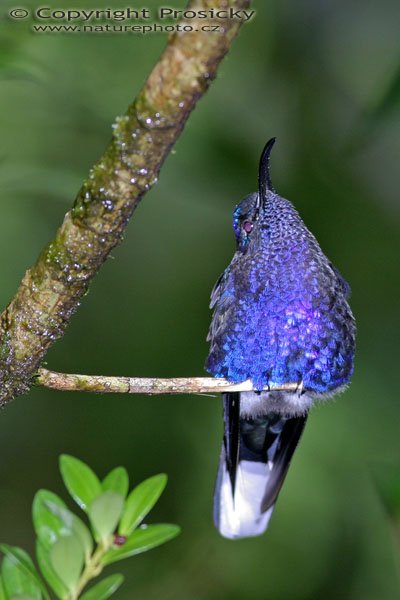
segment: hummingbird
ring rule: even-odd
[[[269,172],[270,154],[275,141],[272,137],[264,147],[259,164],[258,191],[246,196],[233,211],[233,228],[236,238],[236,251],[230,264],[218,280],[211,294],[212,319],[208,337],[210,350],[205,369],[214,376],[226,379],[233,384],[247,381],[251,382],[252,391],[223,393],[224,435],[214,496],[214,523],[222,536],[231,539],[261,535],[266,529],[292,458],[305,426],[309,411],[315,402],[329,398],[345,389],[352,376],[355,350],[355,321],[348,303],[350,288],[338,270],[328,259],[290,201],[279,196],[272,186]],[[292,391],[285,391],[285,384],[293,384]]]

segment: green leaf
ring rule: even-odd
[[[106,600],[120,587],[124,580],[124,576],[117,574],[108,577],[94,586],[81,596],[81,600]]]
[[[60,470],[64,483],[70,494],[77,503],[86,512],[90,504],[96,497],[102,493],[102,488],[99,480],[95,473],[90,468],[90,467],[81,461],[69,455],[61,455],[60,460]]]
[[[128,474],[125,468],[121,467],[116,467],[106,476],[102,483],[102,487],[103,491],[113,491],[119,494],[125,498],[127,494],[129,486],[129,479]]]
[[[154,506],[162,493],[167,483],[167,475],[163,474],[159,474],[144,481],[134,488],[126,500],[124,509],[119,528],[119,534],[125,536],[129,536],[137,526]]]
[[[22,549],[7,547],[7,553],[2,546],[2,551],[6,553],[5,557],[2,564],[2,578],[7,597],[12,598],[23,595],[30,597],[34,600],[42,600],[42,595],[41,586],[37,583],[38,575],[32,575],[32,571],[35,572],[34,566],[28,555]],[[24,565],[29,564],[29,569]]]
[[[122,513],[124,502],[124,498],[119,494],[112,491],[106,491],[95,499],[91,504],[88,511],[89,517],[98,538],[104,541],[106,541],[115,530]]]
[[[83,522],[69,510],[61,506],[50,501],[45,501],[45,503],[51,513],[58,517],[68,533],[69,534],[76,534],[80,540],[84,551],[85,562],[89,561],[93,548],[93,540],[90,531]]]
[[[36,558],[43,576],[56,595],[61,600],[68,600],[69,592],[55,572],[51,564],[50,557],[50,548],[48,548],[37,538],[36,545]]]
[[[60,520],[59,517],[49,510],[47,503],[51,502],[52,504],[67,510],[66,506],[62,499],[55,494],[49,491],[43,489],[38,491],[34,498],[32,508],[32,515],[34,527],[36,534],[43,544],[48,548],[56,542],[60,536],[70,534],[70,528],[66,527]]]
[[[105,565],[110,564],[146,551],[158,546],[176,537],[180,532],[180,526],[169,524],[155,524],[157,525],[144,526],[136,530],[121,547],[110,549],[104,556],[102,563]]]
[[[93,542],[92,537],[88,529],[84,523],[66,507],[65,503],[55,494],[46,490],[40,490],[35,496],[32,509],[34,526],[37,536],[48,549],[61,537],[72,534],[77,534],[81,540],[84,551],[86,561],[89,560],[93,547]]]
[[[22,576],[33,583],[33,588],[42,592],[38,597],[41,598],[43,592],[44,597],[49,600],[49,595],[46,588],[31,559],[25,551],[17,547],[13,547],[6,544],[0,544],[0,549],[5,555],[9,562],[14,564],[19,570]],[[8,585],[3,573],[3,584],[9,595]],[[3,568],[4,566],[4,560],[3,562]],[[24,593],[27,590],[23,590]]]
[[[61,580],[64,585],[71,591],[75,589],[81,574],[84,563],[84,555],[82,546],[79,538],[74,534],[60,538],[52,547],[50,551],[50,558],[51,564],[56,574]]]

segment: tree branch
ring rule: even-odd
[[[62,335],[90,282],[113,248],[121,241],[124,230],[130,217],[145,193],[156,182],[161,166],[182,130],[197,101],[206,91],[241,24],[239,19],[219,21],[222,31],[215,33],[194,32],[174,34],[137,98],[129,108],[127,114],[116,121],[112,140],[101,158],[91,171],[79,192],[72,210],[66,214],[64,221],[51,242],[42,252],[34,266],[27,271],[16,294],[0,318],[0,406],[29,388],[33,376],[50,346]],[[251,0],[191,0],[188,7],[192,9],[225,8],[247,9]],[[213,23],[203,19],[202,24]]]
[[[250,380],[237,384],[233,384],[224,379],[208,377],[174,378],[167,379],[155,378],[146,378],[68,374],[53,372],[43,368],[37,372],[36,383],[42,386],[63,391],[80,391],[104,393],[155,394],[185,394],[253,391],[253,385]],[[264,391],[282,391],[302,394],[302,386],[296,383],[288,383],[284,384],[273,384]]]

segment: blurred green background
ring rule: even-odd
[[[276,0],[253,2],[258,16],[243,28],[209,92],[201,101],[161,173],[159,184],[146,196],[128,228],[125,239],[98,275],[64,336],[48,354],[47,367],[59,371],[146,376],[202,375],[207,349],[209,292],[235,250],[230,215],[235,204],[256,187],[258,157],[266,139],[274,135],[279,139],[272,158],[273,183],[280,194],[292,200],[326,253],[352,285],[352,305],[359,329],[356,370],[351,388],[336,400],[313,411],[266,535],[257,539],[232,542],[220,538],[212,527],[212,496],[222,432],[220,399],[202,396],[156,397],[62,393],[37,388],[9,405],[0,418],[0,540],[33,550],[30,506],[35,491],[44,486],[64,495],[57,468],[57,456],[65,451],[86,460],[101,476],[118,463],[126,466],[135,482],[163,470],[169,474],[169,487],[150,519],[180,523],[184,533],[169,545],[122,564],[127,581],[116,598],[150,600],[260,600],[391,600],[400,597],[399,559],[392,529],[374,485],[372,473],[400,466],[398,379],[399,365],[399,227],[400,85],[398,24],[400,15],[398,0],[377,3]],[[166,35],[72,35],[31,33],[29,21],[12,21],[5,16],[15,1],[3,0],[1,8],[0,67],[1,306],[10,300],[22,276],[59,225],[89,169],[107,144],[115,116],[124,113],[166,43]],[[50,1],[45,6],[72,8],[102,8],[94,0]],[[25,8],[39,7],[38,0],[23,0]],[[147,1],[144,6],[153,9],[166,3]],[[120,8],[119,0],[109,0],[107,7]],[[169,5],[182,8],[185,3],[170,0]]]

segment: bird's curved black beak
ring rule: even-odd
[[[273,137],[266,144],[262,152],[259,165],[259,174],[258,181],[259,187],[258,202],[257,209],[260,209],[265,206],[266,201],[267,197],[267,193],[270,191],[274,192],[271,180],[269,171],[270,157],[271,152],[277,138]]]

